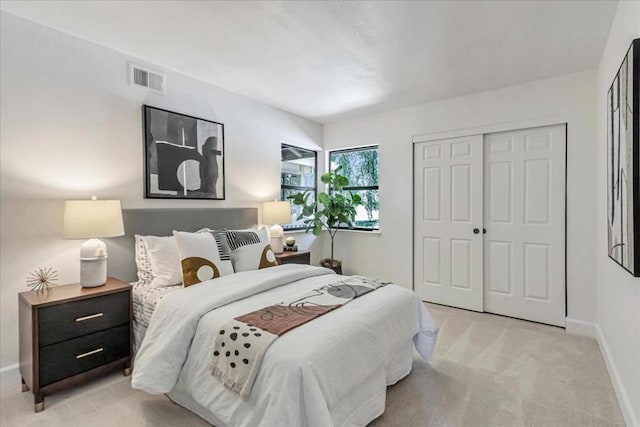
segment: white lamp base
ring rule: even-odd
[[[91,288],[101,286],[105,284],[107,279],[107,254],[106,245],[101,241],[97,239],[90,239],[81,245],[80,255],[80,261],[81,265],[80,272],[80,282],[83,287]]]
[[[271,247],[274,253],[277,254],[283,253],[284,249],[283,241],[283,237],[271,237]]]
[[[279,254],[283,252],[284,242],[284,231],[281,225],[276,224],[271,227],[270,231],[271,243],[271,247],[274,253]]]
[[[80,281],[82,287],[92,288],[101,286],[105,284],[107,279],[107,261],[106,257],[101,259],[91,260],[81,260]]]

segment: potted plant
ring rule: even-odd
[[[302,211],[297,220],[303,219],[307,227],[306,232],[311,230],[315,236],[319,236],[323,230],[328,231],[331,241],[331,257],[320,260],[322,266],[333,269],[338,274],[342,274],[341,261],[334,260],[334,241],[339,227],[346,225],[351,229],[355,220],[356,209],[362,202],[360,195],[344,189],[349,183],[348,177],[339,174],[342,166],[321,176],[321,182],[330,186],[331,193],[322,192],[318,194],[317,201],[310,201],[309,196],[313,193],[309,191],[288,196],[295,205],[302,206]]]

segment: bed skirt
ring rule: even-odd
[[[404,378],[411,372],[414,356],[413,341],[409,341],[392,355],[383,370],[365,379],[356,390],[350,390],[347,394],[350,398],[341,400],[348,403],[341,407],[329,408],[336,427],[348,427],[365,426],[381,415],[385,411],[386,387],[394,384]],[[196,414],[216,427],[235,427],[224,424],[211,412],[194,400],[186,390],[175,389],[166,395],[174,402]]]

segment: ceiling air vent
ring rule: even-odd
[[[138,86],[144,87],[159,93],[165,94],[166,90],[166,84],[165,77],[163,74],[147,69],[135,64],[131,64],[130,68],[131,72],[131,84]]]

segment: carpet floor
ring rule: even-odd
[[[623,426],[624,422],[603,360],[595,340],[566,334],[562,329],[509,318],[427,304],[440,327],[440,334],[431,366],[415,357],[412,373],[400,382],[388,388],[386,410],[371,426],[474,426],[529,426],[588,427]],[[209,426],[202,419],[172,402],[164,396],[154,396],[132,389],[128,378],[116,373],[96,381],[45,398],[46,410],[37,414],[33,412],[33,399],[31,393],[21,393],[19,385],[5,387],[0,393],[0,427],[72,426],[117,427],[142,426]]]

